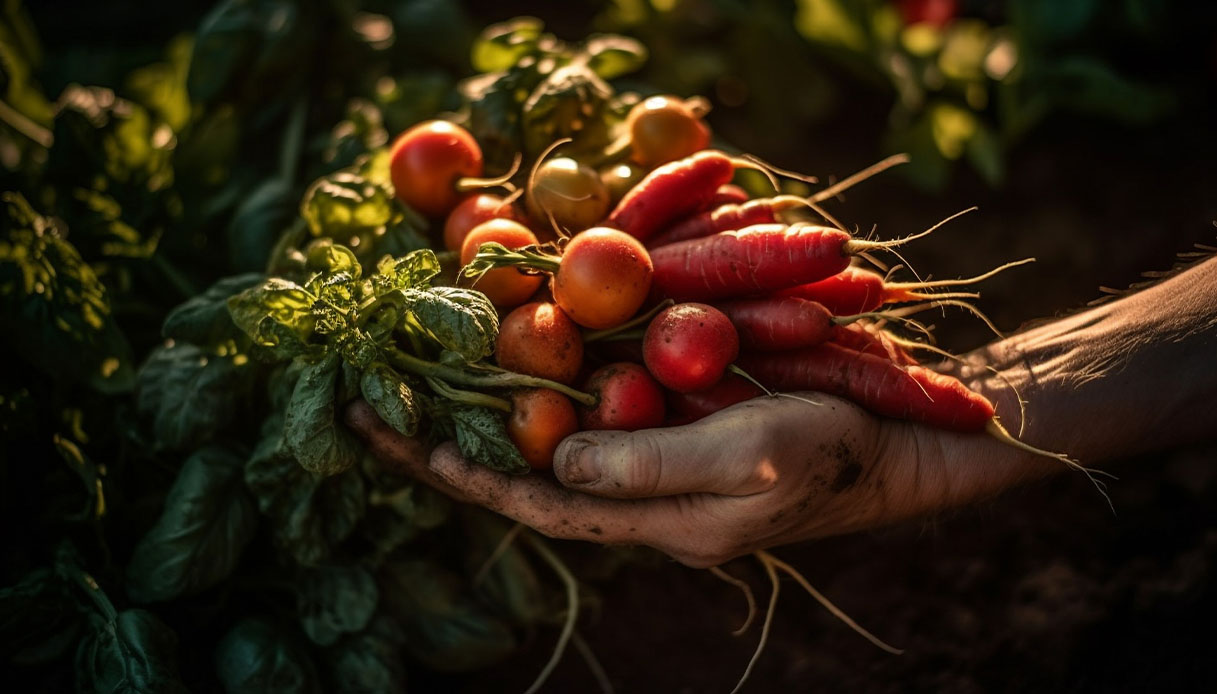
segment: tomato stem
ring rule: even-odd
[[[673,299],[665,299],[648,311],[626,322],[614,327],[601,330],[584,333],[583,338],[584,343],[613,338],[617,338],[618,334],[628,331],[634,327],[648,323],[651,319],[661,311],[675,304]]]
[[[512,409],[509,402],[501,398],[482,393],[457,389],[451,387],[439,379],[429,376],[424,376],[425,380],[438,395],[462,404],[485,407],[510,413]]]

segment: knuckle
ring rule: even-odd
[[[652,496],[659,490],[662,477],[662,458],[660,448],[654,437],[642,435],[630,435],[620,450],[620,456],[614,467],[617,474],[613,480],[632,492],[641,496]]]

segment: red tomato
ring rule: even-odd
[[[509,313],[501,322],[495,353],[498,365],[504,369],[547,379],[570,385],[575,381],[583,360],[583,340],[577,325],[557,306],[551,303],[535,302],[520,306]]]
[[[648,295],[653,268],[649,254],[638,240],[620,230],[597,227],[574,236],[564,249],[559,268],[553,279],[552,286],[555,301],[576,323],[592,329],[605,329],[621,324],[636,314]]]
[[[484,222],[498,218],[522,221],[512,204],[507,204],[501,196],[487,193],[478,193],[466,197],[451,211],[446,220],[444,228],[444,243],[447,250],[457,252],[461,251],[465,237],[475,227]]]
[[[691,392],[711,387],[721,379],[725,370],[739,355],[739,338],[736,330],[728,317],[716,308],[701,303],[682,303],[668,308],[656,315],[647,328],[644,338],[644,360],[650,373],[665,387],[678,392]]]
[[[502,267],[488,271],[476,281],[473,288],[484,293],[496,306],[507,307],[518,305],[526,301],[535,293],[542,282],[541,275],[527,275],[511,267]],[[460,258],[462,265],[467,265],[477,253],[483,243],[495,242],[511,249],[537,244],[537,238],[529,229],[518,222],[506,219],[493,219],[479,225],[469,232],[462,246]]]
[[[512,396],[512,412],[507,425],[508,434],[530,466],[535,470],[552,470],[554,452],[561,441],[579,428],[574,407],[568,398],[552,390],[537,388],[516,391]]]
[[[390,155],[390,175],[398,198],[422,214],[435,218],[448,214],[459,202],[460,195],[455,186],[462,177],[480,177],[483,172],[483,156],[479,145],[470,133],[461,127],[446,121],[433,120],[421,123],[405,131],[393,143]]]

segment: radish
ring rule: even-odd
[[[721,311],[705,304],[686,303],[676,305],[662,311],[652,320],[645,333],[643,344],[644,361],[651,374],[664,386],[676,392],[690,392],[710,387],[721,379],[725,370],[739,354],[739,338],[730,320]]]
[[[692,422],[738,403],[758,397],[765,394],[757,385],[734,373],[727,373],[719,382],[705,389],[686,393],[672,392],[668,394],[667,400],[670,412],[670,423],[672,417],[681,417],[685,423]]]
[[[664,421],[665,409],[663,391],[642,365],[626,362],[619,362],[602,367],[591,374],[583,389],[597,397],[597,404],[593,407],[582,406],[579,410],[580,429],[585,430],[620,430],[631,431],[661,426]]]

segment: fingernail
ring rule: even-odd
[[[598,459],[599,447],[588,443],[583,443],[571,448],[567,454],[563,469],[565,481],[570,484],[589,484],[598,480],[601,475]]]

